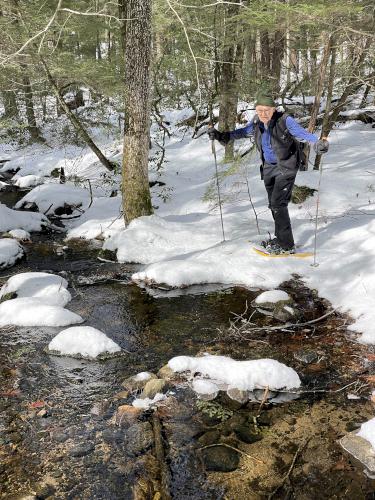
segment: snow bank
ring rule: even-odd
[[[186,221],[185,223],[174,222],[168,221],[155,215],[147,217],[141,217],[133,221],[129,224],[128,228],[116,234],[110,238],[104,243],[103,248],[112,251],[117,251],[117,258],[119,262],[134,262],[147,264],[164,259],[170,258],[177,255],[184,255],[190,252],[206,248],[220,241],[220,234],[217,227],[207,225],[203,228],[198,229],[194,223]]]
[[[80,206],[85,206],[89,204],[90,200],[90,196],[88,190],[69,184],[61,184],[49,183],[38,186],[33,189],[22,198],[15,206],[15,208],[22,208],[26,202],[33,202],[37,205],[39,210],[44,213],[46,212],[53,213],[57,208],[62,207],[66,204]]]
[[[22,229],[14,229],[9,231],[8,232],[8,233],[11,237],[21,241],[29,241],[30,239],[30,233]]]
[[[33,297],[38,299],[45,304],[64,307],[71,299],[71,295],[67,289],[68,284],[65,279],[57,275],[40,272],[30,272],[28,273],[22,273],[12,276],[0,290],[0,298],[9,293],[16,293],[18,297]]]
[[[67,234],[67,239],[78,238],[90,239],[99,238],[107,238],[115,234],[120,230],[124,228],[124,220],[121,211],[122,206],[121,205],[122,201],[121,197],[106,198],[94,198],[92,205],[79,219],[70,223],[71,228]]]
[[[2,269],[13,266],[24,254],[22,246],[16,241],[12,239],[6,238],[2,238],[0,241],[0,269]]]
[[[202,357],[196,357],[180,356],[173,358],[168,362],[168,366],[175,372],[181,372],[188,371],[193,373],[198,372],[211,379],[217,380],[227,384],[229,388],[234,388],[252,391],[258,388],[264,388],[268,386],[270,390],[287,389],[294,389],[300,387],[301,382],[297,373],[291,368],[275,360],[269,359],[265,359],[245,361],[237,361],[230,358],[222,356],[207,355]]]
[[[290,299],[289,295],[285,292],[280,290],[270,290],[272,291],[268,291],[264,292],[257,296],[254,302],[260,305],[266,303],[271,303],[273,304],[282,301],[286,301],[290,300]]]
[[[3,204],[0,203],[0,231],[5,232],[14,229],[22,229],[30,232],[35,231],[41,231],[43,227],[48,226],[49,222],[47,218],[42,214],[30,212],[19,211],[10,209]]]
[[[24,326],[43,326],[60,327],[83,322],[83,319],[78,315],[59,306],[48,305],[41,303],[39,299],[32,297],[24,297],[5,301],[0,304],[0,328],[7,325]]]
[[[375,418],[372,419],[362,424],[360,429],[357,435],[365,439],[370,443],[374,450],[375,452]]]
[[[111,354],[121,351],[119,346],[102,332],[90,326],[81,326],[79,327],[72,327],[62,331],[50,342],[48,347],[50,351],[56,351],[60,354],[65,355],[78,355],[90,358],[95,358],[100,355],[108,353]]]
[[[14,181],[16,179],[15,185],[20,188],[26,188],[33,187],[39,185],[43,183],[43,178],[35,175],[19,176],[16,174],[13,178]]]

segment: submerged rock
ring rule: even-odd
[[[214,446],[202,450],[202,455],[204,464],[207,471],[228,472],[234,471],[238,468],[240,459],[240,453],[233,449],[222,445]]]
[[[254,426],[246,425],[237,426],[234,430],[235,433],[237,438],[242,441],[249,444],[259,441],[262,439],[262,435],[255,430]]]
[[[81,443],[72,447],[69,452],[70,456],[75,457],[81,457],[87,455],[93,451],[94,449],[94,444],[89,442],[85,442],[87,443]]]
[[[346,435],[338,441],[339,443],[345,451],[361,462],[367,469],[371,473],[375,473],[375,455],[374,450],[369,441],[357,435],[358,431],[354,431]]]
[[[150,422],[140,422],[131,426],[126,432],[124,438],[125,438],[126,448],[127,453],[132,456],[136,456],[146,451],[153,445],[154,437],[152,428]]]
[[[297,360],[303,363],[308,364],[316,362],[318,359],[318,355],[316,352],[307,350],[301,350],[294,353],[293,357]]]

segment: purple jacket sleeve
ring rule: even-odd
[[[254,125],[252,121],[250,121],[245,127],[239,128],[235,130],[230,132],[230,140],[234,140],[249,137],[254,134]]]
[[[288,130],[292,136],[301,141],[306,141],[311,143],[315,143],[319,140],[317,136],[314,134],[310,133],[303,128],[299,123],[295,121],[295,119],[290,116],[288,116],[285,123],[288,129]]]

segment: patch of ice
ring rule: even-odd
[[[23,297],[14,299],[8,300],[0,304],[0,327],[8,325],[21,326],[49,326],[62,327],[83,322],[83,319],[78,315],[59,306],[43,304],[40,300],[34,297]]]
[[[281,290],[271,290],[262,293],[256,297],[255,302],[257,304],[272,303],[276,303],[280,301],[286,301],[290,299],[289,295],[285,292]]]
[[[247,390],[251,391],[257,388],[264,388],[268,386],[270,390],[275,390],[284,388],[289,389],[298,388],[301,384],[298,374],[291,368],[275,360],[270,359],[266,359],[243,361],[237,361],[225,356],[206,355],[201,357],[178,356],[173,358],[168,362],[168,366],[175,372],[181,372],[188,371],[193,373],[198,372],[210,378],[220,380],[225,383],[231,388],[237,388],[241,390]]]
[[[64,307],[71,299],[71,295],[67,289],[68,284],[66,280],[60,276],[41,272],[30,272],[28,273],[20,273],[11,277],[0,290],[0,298],[5,295],[13,292],[17,294],[17,297],[32,297],[36,298],[42,303],[49,305]]]
[[[132,405],[137,408],[144,409],[149,409],[149,408],[157,403],[166,399],[166,395],[161,393],[157,393],[154,397],[153,399],[148,398],[140,399],[138,398],[133,401]]]
[[[219,387],[216,384],[209,380],[200,379],[196,379],[193,381],[192,388],[194,392],[195,392],[199,395],[217,395],[219,391]]]
[[[374,450],[375,450],[375,418],[373,418],[368,421],[362,424],[360,429],[357,435],[365,439],[370,443]]]
[[[96,358],[98,355],[108,353],[112,354],[121,351],[121,349],[114,341],[109,338],[102,332],[90,326],[80,326],[78,327],[72,327],[61,331],[58,335],[53,338],[48,347],[50,351],[56,351],[63,355],[79,355],[90,358]]]
[[[17,260],[23,256],[24,252],[22,246],[16,241],[12,239],[8,238],[0,238],[0,269],[2,269],[13,266]]]

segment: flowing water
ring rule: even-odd
[[[182,354],[193,355],[204,352],[227,355],[239,359],[274,358],[295,368],[301,377],[306,391],[299,399],[279,404],[265,404],[256,422],[258,439],[251,443],[239,433],[244,424],[250,426],[259,412],[260,402],[241,405],[221,394],[210,413],[208,404],[196,405],[196,398],[186,386],[176,389],[172,406],[162,406],[158,413],[162,428],[169,492],[174,499],[254,499],[267,497],[307,499],[336,498],[365,499],[374,498],[374,482],[362,473],[362,468],[343,453],[336,440],[372,416],[373,408],[367,397],[369,392],[365,377],[371,374],[372,364],[364,362],[368,350],[353,342],[346,330],[346,319],[333,314],[319,323],[294,331],[261,331],[246,340],[229,336],[229,320],[247,310],[245,317],[252,315],[251,302],[259,292],[237,287],[214,285],[175,290],[141,288],[129,280],[137,266],[103,262],[97,260],[98,246],[81,242],[64,243],[60,234],[34,236],[31,244],[26,245],[27,259],[16,266],[1,273],[0,278],[24,271],[48,271],[59,273],[69,281],[73,298],[68,308],[84,317],[87,324],[100,329],[121,346],[124,355],[98,362],[49,355],[43,350],[61,328],[0,328],[1,395],[0,410],[0,498],[105,499],[160,498],[153,488],[160,478],[153,445],[149,438],[153,411],[146,411],[131,431],[125,426],[113,424],[113,416],[120,404],[131,403],[133,396],[116,396],[123,388],[121,384],[127,377],[146,370],[156,373],[171,357]],[[327,311],[328,306],[296,279],[281,287],[293,296],[306,321],[319,317]],[[225,444],[226,449],[240,449],[240,464],[231,472],[209,472],[203,454],[219,442]],[[276,321],[255,312],[252,320],[264,325],[275,325]],[[307,350],[317,355],[313,363],[303,363],[300,353]],[[347,399],[348,392],[356,392],[359,399]]]

